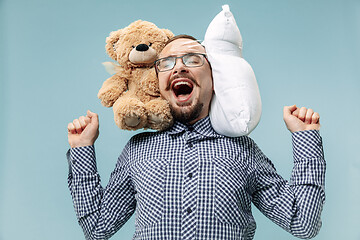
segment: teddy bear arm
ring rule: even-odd
[[[140,82],[141,88],[148,94],[154,97],[160,97],[159,82],[157,78],[156,73],[154,69],[150,69],[144,73]]]
[[[122,93],[128,89],[127,82],[128,82],[126,78],[120,75],[116,74],[105,81],[102,86],[98,93],[98,97],[101,101],[102,105],[106,107],[112,107],[114,103],[119,97]]]

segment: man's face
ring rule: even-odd
[[[159,85],[161,95],[169,102],[174,118],[179,121],[192,124],[208,115],[210,103],[213,92],[213,86],[211,69],[209,63],[205,60],[204,65],[197,67],[188,67],[184,65],[181,58],[178,58],[173,69],[168,71],[158,73]],[[161,52],[159,58],[173,56],[177,57],[182,56],[188,53],[205,53],[204,47],[194,40],[184,38],[180,38],[168,44]]]

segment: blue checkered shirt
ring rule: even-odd
[[[68,153],[70,169],[68,182],[78,220],[84,231],[86,239],[108,239],[136,212],[134,239],[139,240],[183,239],[212,240],[222,239],[227,240],[253,239],[256,226],[251,210],[251,202],[267,217],[293,235],[303,238],[310,238],[317,234],[321,226],[320,216],[325,199],[324,185],[325,177],[325,162],[323,155],[321,138],[318,131],[313,130],[309,131],[297,132],[292,135],[293,143],[294,166],[290,182],[283,179],[276,171],[272,163],[261,151],[250,137],[229,138],[218,134],[212,129],[208,116],[189,127],[177,122],[169,130],[162,132],[141,133],[135,136],[128,142],[120,156],[106,188],[101,187],[96,165],[94,146],[73,148]]]

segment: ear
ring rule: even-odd
[[[115,44],[119,39],[122,33],[122,29],[119,29],[119,30],[111,32],[109,36],[109,37],[106,38],[106,47],[105,45],[106,51],[111,58],[116,61],[117,59],[117,55],[115,49]]]
[[[174,37],[174,35],[170,30],[166,29],[162,29],[162,30],[166,35],[168,39],[172,39],[170,38]]]

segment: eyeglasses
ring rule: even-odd
[[[189,53],[182,56],[176,57],[171,56],[169,57],[162,58],[155,61],[155,67],[158,72],[162,72],[172,70],[176,64],[176,60],[181,57],[183,64],[187,67],[199,67],[203,65],[204,63],[204,59],[208,60],[207,59],[206,55],[201,53]]]

